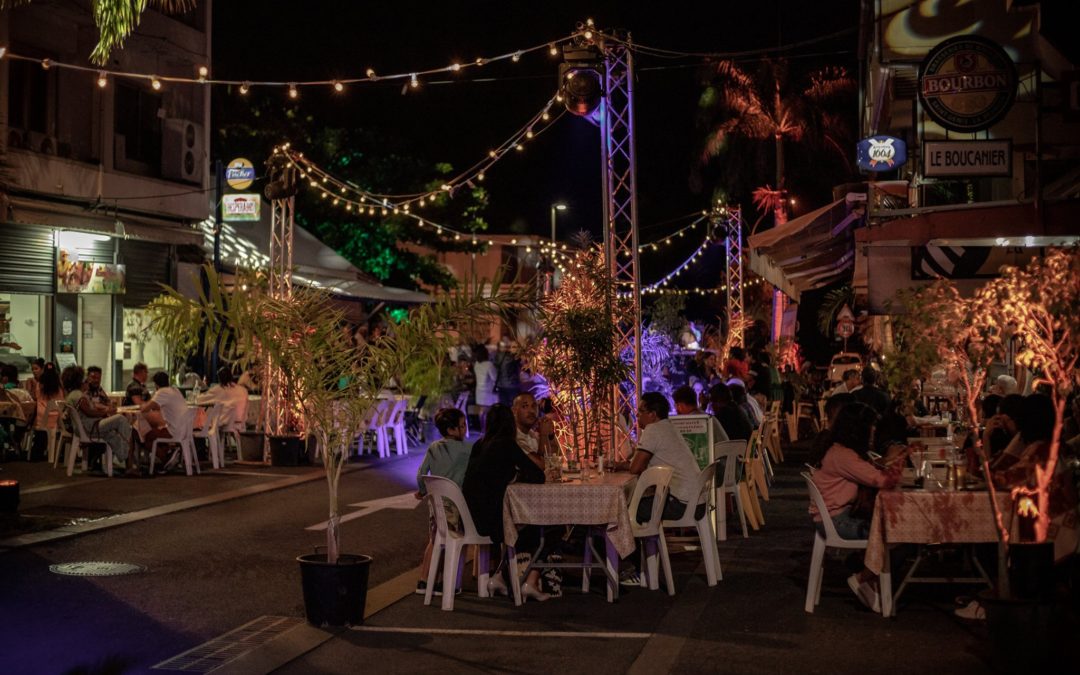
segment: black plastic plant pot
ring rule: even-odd
[[[306,454],[304,439],[298,436],[269,436],[269,446],[272,466],[279,466],[294,467],[300,464],[302,456]]]
[[[303,596],[307,621],[314,626],[354,626],[363,624],[371,556],[340,554],[336,564],[328,564],[326,554],[309,554],[297,557],[301,570]]]

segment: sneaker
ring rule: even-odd
[[[954,610],[954,615],[960,618],[971,620],[981,621],[986,619],[985,609],[978,600],[973,600],[964,606]]]
[[[621,586],[632,587],[640,587],[641,583],[640,575],[637,570],[632,567],[621,572],[619,576],[619,582]]]
[[[416,585],[415,594],[420,595],[426,595],[427,584],[426,580],[419,580]]]
[[[880,594],[870,582],[860,582],[856,573],[847,578],[848,587],[852,590],[863,605],[875,613],[881,613]]]

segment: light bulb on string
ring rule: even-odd
[[[412,73],[410,76],[410,86],[413,88],[419,88],[419,82],[418,77],[416,73]]]
[[[49,70],[52,64],[51,59],[45,58],[41,60],[40,64],[43,70]]]
[[[206,78],[208,77],[209,73],[208,67],[204,65],[198,66],[198,77],[200,82],[205,82]]]
[[[372,80],[376,79],[376,74],[374,70],[374,69],[370,67],[366,69],[365,73],[367,77],[368,78]]]
[[[151,87],[156,91],[162,89],[162,84],[160,80],[155,76],[151,76]]]
[[[97,80],[97,85],[101,88],[105,88],[107,85],[107,77],[105,71],[100,71]]]
[[[516,63],[520,61],[521,56],[521,52],[517,51],[512,55],[511,60]]]
[[[339,93],[343,91],[344,89],[344,85],[339,81],[334,80],[333,85],[332,85],[335,91]]]
[[[298,99],[298,91],[297,87],[295,83],[289,83],[289,90],[288,94],[291,99]]]
[[[554,56],[553,57],[558,55],[558,51],[554,43],[550,43],[552,44],[549,44],[549,52],[550,56]]]
[[[461,65],[460,64],[455,62],[451,64],[449,68],[451,71],[456,72],[460,71],[461,67]]]
[[[250,88],[250,82],[243,82],[239,88],[239,92],[241,95],[245,95],[249,92]]]

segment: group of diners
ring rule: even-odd
[[[822,496],[828,513],[819,514],[812,501],[809,510],[815,525],[821,532],[823,515],[831,519],[839,536],[848,539],[866,539],[869,534],[877,490],[893,489],[900,483],[904,462],[909,453],[908,438],[919,435],[912,416],[903,414],[911,402],[887,403],[884,414],[856,391],[836,393],[826,400],[827,429],[815,439],[808,463],[813,468],[812,479]],[[981,399],[981,418],[977,420],[983,451],[987,453],[991,480],[1002,493],[1008,494],[1013,487],[1035,487],[1037,467],[1046,463],[1056,417],[1051,399],[1043,393],[1001,395],[987,392]],[[1080,397],[1074,392],[1068,403],[1068,417],[1061,436],[1060,455],[1050,487],[1051,531],[1058,568],[1077,551],[1079,533],[1076,522],[1077,494],[1069,461],[1080,456]],[[848,578],[848,585],[862,603],[877,613],[881,609],[879,578],[865,568]],[[957,439],[968,462],[970,475],[982,475],[980,458],[974,447],[975,435],[971,433],[965,440]],[[982,615],[968,606],[957,612],[967,618],[977,618]],[[995,555],[994,547],[978,550],[979,555]],[[992,560],[984,568],[994,569]],[[866,388],[867,376],[861,378]]]
[[[60,373],[54,363],[35,358],[31,363],[31,377],[20,384],[15,366],[3,365],[2,370],[5,396],[25,406],[24,433],[54,429],[61,423],[61,406],[48,406],[53,402],[62,402],[76,415],[87,435],[108,445],[115,461],[124,464],[126,476],[142,476],[141,462],[156,440],[181,437],[181,425],[187,421],[189,402],[164,370],[157,372],[151,377],[146,363],[136,363],[119,406],[101,386],[102,370],[99,366],[67,366]],[[217,371],[217,384],[198,396],[195,403],[201,406],[224,405],[229,417],[222,421],[227,428],[244,428],[248,399],[248,391],[234,381],[232,370],[226,366]],[[180,459],[176,451],[170,459],[161,447],[158,466],[164,471],[172,469]],[[68,431],[75,431],[68,420]]]
[[[471,446],[466,440],[463,414],[455,408],[442,408],[435,416],[436,426],[443,438],[431,444],[418,470],[419,498],[426,496],[422,477],[429,475],[445,477],[459,485],[478,533],[489,537],[496,545],[504,543],[503,504],[508,486],[513,482],[541,484],[546,481],[545,467],[548,456],[561,453],[555,431],[556,413],[542,415],[536,399],[531,393],[520,393],[509,406],[494,403],[487,412],[483,436]],[[659,392],[642,394],[637,411],[641,433],[635,449],[628,459],[618,461],[611,469],[639,475],[651,466],[670,467],[673,475],[663,511],[664,520],[679,519],[691,503],[698,509],[697,494],[691,494],[699,468],[691,451],[669,419],[670,409],[668,399]],[[535,554],[542,558],[561,554],[560,546],[573,539],[566,527],[546,528],[527,524],[519,530],[515,545],[520,557],[528,557],[544,543],[544,548]],[[558,574],[543,575],[535,567],[526,574],[521,587],[523,599],[544,601],[560,593]],[[503,564],[505,556],[492,556],[497,565],[490,576],[489,589],[492,594],[508,595],[509,566]],[[624,560],[620,574],[622,582],[628,585],[638,585],[637,569]],[[651,513],[653,497],[645,497],[633,518],[646,523]],[[453,508],[446,508],[448,527],[460,528],[460,517]],[[429,539],[421,571],[426,574],[430,560],[432,543]],[[416,586],[418,595],[426,592],[426,578],[421,578]],[[441,583],[434,591],[441,594]],[[435,535],[432,521],[431,538]]]

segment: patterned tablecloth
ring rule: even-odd
[[[864,564],[877,575],[884,570],[888,544],[907,543],[983,543],[999,541],[988,491],[881,490],[878,495],[871,524]],[[1009,496],[998,491],[997,495],[998,503],[1009,524],[1011,504]]]
[[[602,477],[591,478],[587,484],[577,480],[558,483],[536,484],[513,484],[508,486],[504,502],[504,541],[512,547],[516,542],[518,527],[525,525],[606,525],[607,536],[621,557],[625,557],[634,551],[635,543],[629,519],[628,505],[637,476],[627,473],[609,473]]]

